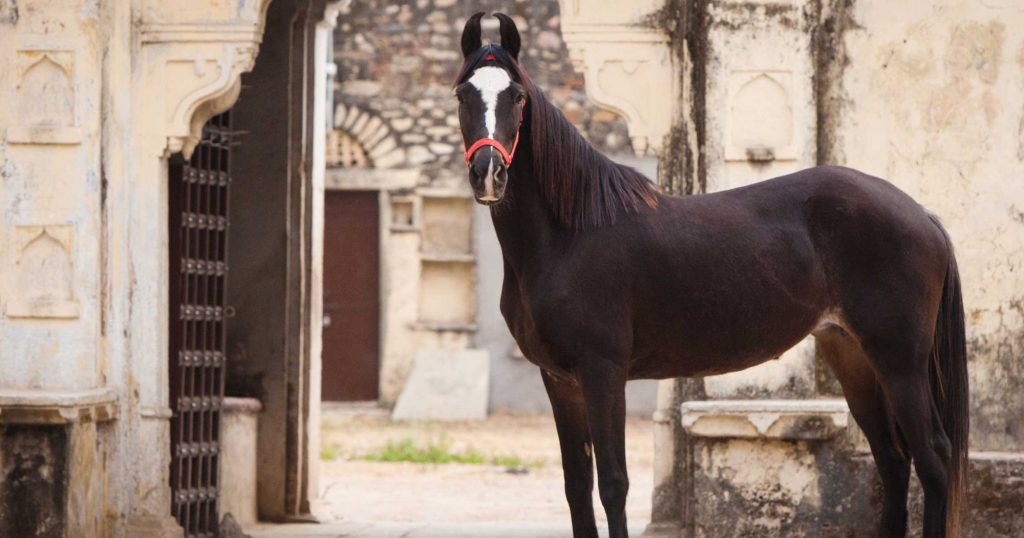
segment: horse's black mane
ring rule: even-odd
[[[531,155],[529,166],[554,217],[560,224],[575,229],[590,229],[613,223],[620,212],[638,213],[644,205],[657,208],[656,188],[647,178],[632,168],[615,163],[596,150],[581,136],[577,130],[532,82],[515,59],[502,47],[492,44],[482,47],[467,57],[456,79],[456,85],[466,81],[477,68],[487,65],[497,65],[507,70],[516,82],[523,86],[528,96],[527,110],[524,116],[524,130],[529,142],[525,145]],[[484,59],[488,54],[493,55],[494,60]],[[520,168],[514,159],[512,168]]]

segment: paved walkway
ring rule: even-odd
[[[564,494],[557,438],[551,416],[498,415],[481,422],[449,423],[393,423],[382,413],[356,409],[326,407],[322,427],[321,491],[323,524],[258,525],[245,530],[255,538],[340,537],[367,538],[570,538],[572,532]],[[632,537],[640,537],[649,519],[653,481],[651,462],[653,449],[651,421],[631,418],[627,426],[627,454],[632,487],[626,508]],[[442,441],[449,452],[478,454],[488,461],[483,464],[433,464],[366,461],[366,455],[377,453],[387,444],[408,440],[420,445]],[[595,490],[594,502],[602,537],[606,535],[605,517]],[[507,468],[508,462],[520,462],[521,468]]]
[[[254,538],[447,538],[572,538],[572,531],[568,524],[511,522],[483,523],[435,523],[418,525],[410,523],[348,523],[339,522],[319,525],[307,524],[263,525],[245,530]],[[644,524],[630,524],[630,536],[640,537],[644,530]],[[599,535],[607,537],[607,528],[602,528]]]

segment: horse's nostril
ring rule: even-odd
[[[473,161],[471,168],[472,173],[477,177],[481,179],[486,177],[489,167],[489,161],[485,159],[477,159]]]

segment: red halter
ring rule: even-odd
[[[517,128],[516,135],[511,150],[507,150],[497,139],[486,137],[479,139],[475,142],[465,151],[464,158],[467,165],[469,165],[475,152],[485,146],[489,146],[495,148],[501,155],[506,167],[510,166],[519,141],[520,130],[522,125],[522,118],[525,107],[525,99],[524,103],[520,110],[519,126]]]

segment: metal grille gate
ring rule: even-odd
[[[230,150],[237,137],[230,129],[230,111],[213,118],[204,126],[201,140],[188,163],[179,157],[169,165],[170,343],[171,446],[172,454],[170,476],[172,495],[172,513],[184,529],[186,537],[213,537],[217,535],[218,519],[220,412],[225,383],[225,306]]]

